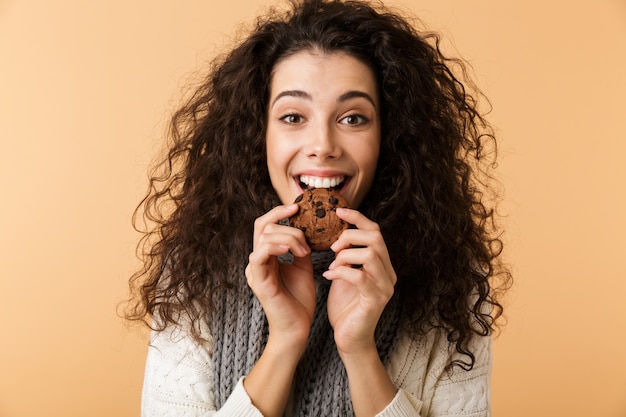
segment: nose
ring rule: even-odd
[[[307,144],[305,152],[310,158],[317,158],[321,160],[340,158],[342,151],[336,133],[330,127],[322,127],[312,134]]]

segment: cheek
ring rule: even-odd
[[[279,159],[277,159],[276,154],[272,149],[268,148],[267,159],[267,165],[271,180],[274,181],[276,180],[276,177],[281,170],[281,164]]]
[[[280,175],[285,175],[287,172],[289,164],[293,156],[293,150],[281,143],[270,139],[266,141],[267,153],[266,159],[271,179],[274,180]]]
[[[362,171],[367,174],[373,176],[377,165],[380,151],[378,142],[376,142],[365,148],[361,149],[357,156],[359,161],[360,166]]]
[[[377,145],[373,144],[370,146],[360,149],[360,152],[355,152],[353,156],[359,168],[361,180],[361,189],[359,190],[357,199],[359,204],[364,197],[369,191],[373,182],[378,162],[379,153],[379,149]]]

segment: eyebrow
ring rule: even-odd
[[[372,104],[376,109],[377,107],[373,98],[368,94],[364,92],[355,90],[351,90],[341,95],[337,98],[337,102],[343,102],[349,100],[353,98],[364,98]],[[291,97],[302,98],[308,100],[312,100],[312,96],[308,93],[304,91],[300,90],[286,90],[278,94],[271,104],[272,108],[278,100],[283,97]]]
[[[368,94],[364,92],[360,91],[352,90],[354,91],[349,91],[343,94],[338,97],[337,102],[341,102],[346,101],[353,98],[364,98],[372,104],[375,109],[377,108],[376,104],[373,98]]]
[[[278,100],[283,97],[293,97],[302,98],[308,100],[312,100],[312,99],[311,95],[303,91],[299,90],[287,90],[280,93],[279,93],[273,101],[271,105],[272,108]]]

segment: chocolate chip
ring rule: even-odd
[[[325,228],[319,228],[315,230],[317,231],[315,232],[319,233],[323,233],[325,232]]]
[[[338,202],[339,202],[337,198],[333,196],[330,196],[329,198],[329,202],[334,205],[338,204]]]
[[[322,208],[316,210],[316,217],[320,218],[324,218],[326,215],[326,210]]]
[[[298,202],[302,201],[304,195],[302,194],[301,194],[295,199],[294,203],[300,203]]]
[[[315,201],[314,204],[316,207],[319,207],[323,205],[323,202],[321,201]]]

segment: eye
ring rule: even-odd
[[[339,121],[340,123],[350,125],[354,125],[356,126],[365,124],[369,122],[368,118],[362,115],[358,114],[350,114]]]
[[[304,118],[300,115],[295,113],[291,113],[283,116],[278,119],[288,124],[299,124],[304,122]]]

